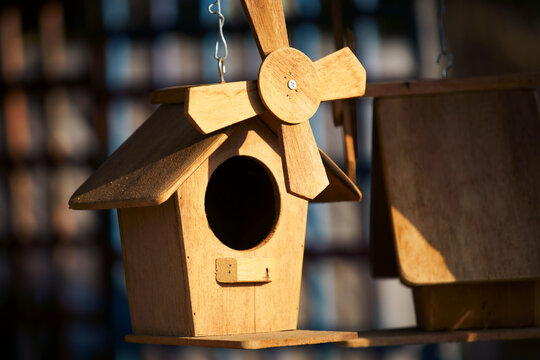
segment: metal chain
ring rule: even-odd
[[[443,21],[443,17],[446,10],[445,7],[445,0],[440,0],[439,5],[438,19],[439,35],[440,47],[440,51],[437,57],[436,63],[439,64],[442,56],[448,56],[448,61],[446,65],[442,70],[442,78],[446,79],[448,74],[448,70],[453,66],[454,59],[454,55],[448,51],[445,36],[445,31]]]
[[[214,56],[218,63],[218,69],[221,83],[225,82],[224,78],[224,74],[226,73],[225,61],[228,56],[228,49],[226,40],[223,33],[223,29],[225,18],[221,11],[221,5],[220,0],[217,0],[208,6],[208,12],[213,15],[218,15],[219,19],[219,27],[217,36]],[[223,55],[219,56],[220,40],[223,46]],[[211,9],[217,4],[217,12]]]

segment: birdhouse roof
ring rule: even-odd
[[[205,136],[196,130],[185,116],[183,103],[160,106],[97,170],[73,195],[69,202],[70,209],[101,209],[135,207],[158,205],[167,200],[190,175],[213,153],[227,140],[229,136],[238,126],[232,126]],[[354,184],[328,156],[321,151],[321,155],[330,183],[328,187],[312,201],[316,202],[349,201],[358,201],[361,197],[360,192]]]

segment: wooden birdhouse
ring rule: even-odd
[[[201,135],[184,115],[183,104],[161,106],[77,191],[69,202],[72,209],[99,209],[118,208],[118,214],[133,330],[135,334],[189,336],[234,334],[296,329],[308,200],[288,193],[282,163],[282,155],[276,135],[260,120],[255,118],[210,135]],[[360,192],[328,157],[321,153],[330,185],[312,201],[331,201],[360,200]]]
[[[345,48],[315,62],[299,51],[289,47],[281,0],[261,2],[242,1],[247,13],[263,59],[258,80],[164,89],[152,94],[152,102],[162,104],[154,113],[75,193],[69,202],[72,209],[100,209],[119,208],[118,212],[133,331],[136,336],[209,336],[267,332],[296,329],[308,201],[360,201],[361,194],[351,180],[317,147],[308,121],[322,101],[361,96],[365,88],[365,71],[352,52]],[[355,337],[357,333],[347,333],[334,341]]]
[[[535,88],[540,86],[540,77],[530,75],[458,80],[428,81],[374,85],[369,95],[374,97],[374,132],[372,222],[371,247],[375,277],[399,276],[413,291],[418,327],[429,330],[481,329],[540,326],[540,116]]]

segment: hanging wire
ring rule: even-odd
[[[224,74],[226,73],[225,61],[228,56],[228,49],[226,40],[223,33],[223,29],[225,18],[221,11],[221,4],[220,0],[217,0],[208,6],[208,12],[213,15],[218,15],[219,19],[219,27],[217,36],[214,56],[218,63],[218,69],[221,83],[225,82],[224,78]],[[221,41],[223,48],[223,55],[219,56],[220,45]],[[217,11],[211,9],[217,4]]]
[[[439,35],[440,47],[440,51],[437,57],[436,63],[439,64],[442,56],[448,57],[448,61],[446,65],[442,70],[442,78],[446,79],[448,74],[448,70],[453,66],[454,60],[454,55],[448,51],[445,36],[445,31],[443,21],[443,17],[446,10],[445,5],[445,0],[440,0],[439,5],[438,19]]]

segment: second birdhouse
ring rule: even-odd
[[[540,325],[540,161],[540,111],[535,87],[540,85],[540,76],[526,75],[454,80],[412,82],[401,84],[384,84],[372,87],[374,102],[374,132],[371,242],[372,262],[376,276],[399,276],[413,291],[418,327],[430,330],[485,329],[531,327]]]

